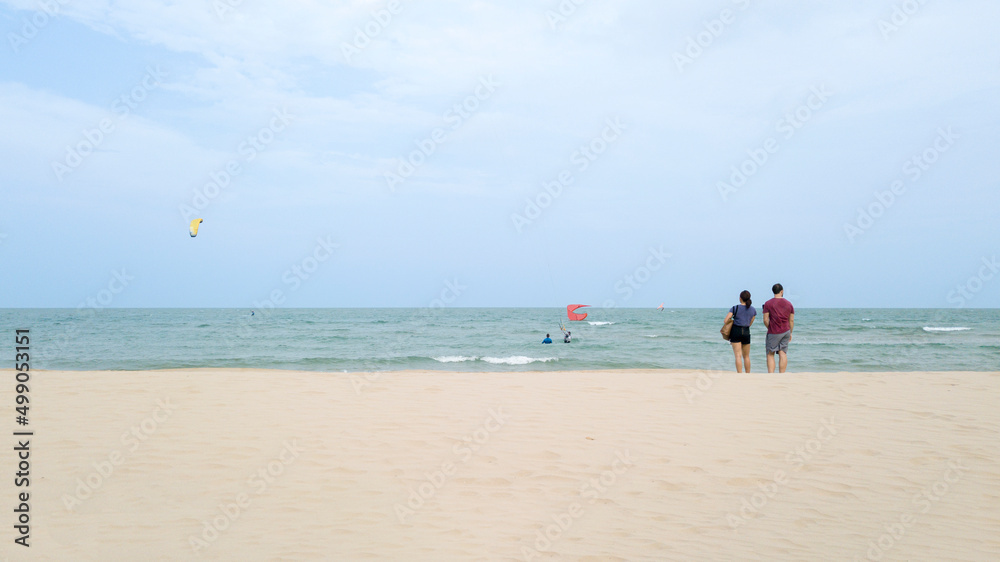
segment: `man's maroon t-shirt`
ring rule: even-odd
[[[763,312],[769,314],[769,320],[768,333],[773,334],[779,334],[784,333],[790,330],[789,318],[794,312],[794,307],[789,301],[783,298],[773,298],[765,303],[763,307]]]

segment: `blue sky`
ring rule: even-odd
[[[97,0],[0,1],[0,116],[7,132],[1,138],[0,307],[75,307],[87,301],[113,307],[253,307],[273,298],[280,307],[425,306],[563,306],[569,303],[630,307],[727,307],[744,288],[763,303],[772,283],[782,281],[799,307],[1000,307],[999,252],[1000,43],[995,37],[1000,5],[991,1],[694,2],[597,0],[408,2],[404,0],[286,3],[229,0],[131,1]],[[205,219],[197,239],[186,234],[192,217]]]

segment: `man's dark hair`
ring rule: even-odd
[[[773,285],[772,290],[773,294],[776,295],[782,292],[783,291],[783,287],[780,283],[776,283],[778,284]]]

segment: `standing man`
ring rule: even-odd
[[[763,320],[768,330],[766,338],[766,345],[768,373],[774,373],[775,367],[774,353],[779,353],[779,373],[785,373],[787,366],[787,349],[792,337],[792,332],[794,328],[794,307],[789,301],[785,299],[782,285],[778,283],[772,287],[774,298],[766,302],[763,307]]]

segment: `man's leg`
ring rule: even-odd
[[[779,352],[779,365],[780,373],[785,373],[787,368],[787,353],[783,350]]]
[[[768,373],[774,373],[775,365],[774,352],[770,351],[767,351],[767,363]]]

